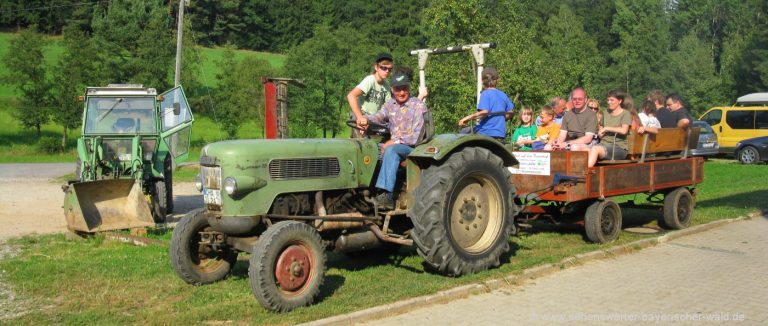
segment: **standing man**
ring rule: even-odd
[[[406,68],[402,68],[393,74],[391,84],[394,98],[386,102],[381,110],[371,115],[363,116],[360,121],[362,126],[368,126],[368,119],[381,124],[386,123],[391,133],[391,138],[382,145],[382,162],[377,181],[375,186],[382,191],[376,198],[379,205],[386,208],[394,208],[394,191],[396,182],[397,170],[401,162],[413,149],[417,142],[424,124],[424,115],[428,110],[425,103],[421,100],[410,95],[410,87],[412,72]]]
[[[569,98],[572,105],[573,109],[566,111],[561,125],[559,137],[556,142],[552,145],[552,149],[561,149],[577,151],[589,150],[588,149],[598,131],[597,117],[594,111],[587,109],[586,105],[587,97],[586,91],[582,87],[577,87],[571,93]]]
[[[659,121],[662,128],[687,128],[690,124],[691,119],[686,108],[684,107],[684,103],[680,95],[673,93],[666,97],[667,108],[657,109],[656,116]]]
[[[549,106],[553,109],[554,113],[554,117],[553,121],[557,124],[562,125],[563,118],[565,114],[567,105],[567,101],[559,96],[554,96],[550,101]],[[536,117],[535,126],[539,126],[542,124],[541,120],[541,116]]]

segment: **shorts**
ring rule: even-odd
[[[621,160],[626,158],[627,156],[627,151],[624,149],[620,147],[616,146],[610,146],[602,145],[605,147],[606,153],[605,159],[608,160]]]

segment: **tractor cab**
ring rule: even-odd
[[[181,85],[159,95],[156,89],[134,84],[112,84],[105,87],[87,87],[85,96],[81,97],[84,103],[82,136],[77,141],[78,160],[75,179],[65,186],[65,212],[70,230],[81,232],[89,232],[148,226],[165,219],[165,215],[172,210],[172,174],[175,164],[188,158],[193,117]]]

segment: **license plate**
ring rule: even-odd
[[[712,148],[714,147],[714,143],[705,143],[704,145],[703,143],[703,148]]]
[[[204,189],[203,191],[204,203],[206,204],[210,204],[221,205],[221,191],[217,189]]]

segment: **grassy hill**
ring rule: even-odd
[[[37,147],[38,139],[34,131],[21,128],[12,116],[13,104],[16,94],[12,86],[0,84],[0,125],[4,126],[0,132],[0,163],[17,162],[74,162],[76,156],[74,149],[76,139],[80,134],[79,129],[69,132],[68,152],[55,155],[43,155],[38,152]],[[218,84],[215,77],[219,70],[217,63],[222,57],[224,49],[220,48],[202,48],[201,53],[202,64],[200,82],[209,87],[214,87]],[[193,130],[192,146],[200,146],[207,143],[223,139],[225,135],[210,118],[198,115]],[[285,55],[242,50],[235,50],[235,59],[240,60],[246,57],[255,57],[266,60],[274,67],[280,68],[284,65]],[[44,50],[45,59],[50,64],[55,64],[63,52],[63,48],[60,44],[60,37],[50,37],[50,43]],[[252,138],[261,137],[264,129],[252,122],[245,122],[241,128],[238,136],[242,138]],[[6,56],[11,42],[18,35],[13,33],[0,33],[0,57]],[[61,138],[62,127],[53,123],[43,125],[42,131],[43,137]],[[0,76],[7,75],[7,67],[0,60]],[[193,161],[197,156],[200,148],[194,148],[191,152]]]

